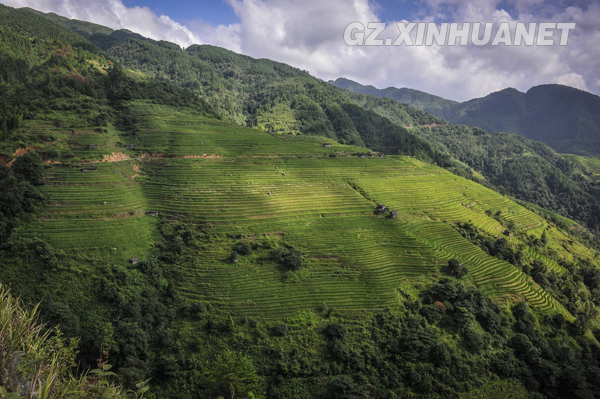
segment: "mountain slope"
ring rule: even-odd
[[[486,96],[461,103],[457,103],[424,93],[403,89],[389,88],[382,90],[369,86],[364,86],[346,79],[340,78],[330,83],[342,88],[379,97],[388,97],[411,105],[454,123],[480,127],[490,132],[508,132],[522,135],[528,138],[546,143],[558,152],[585,155],[600,155],[600,97],[571,87],[553,84],[537,86],[523,93],[511,88],[492,93]]]
[[[324,123],[322,134],[279,134],[238,125],[222,117],[194,92],[155,78],[163,59],[141,63],[150,73],[109,64],[119,62],[79,35],[31,12],[0,7],[5,62],[20,66],[2,82],[2,104],[18,114],[0,145],[10,169],[0,164],[3,214],[29,180],[36,183],[46,202],[21,213],[11,235],[0,242],[0,279],[27,303],[41,302],[42,318],[71,336],[80,337],[82,370],[107,356],[127,387],[150,379],[151,397],[203,398],[484,397],[510,396],[589,397],[599,390],[600,351],[594,338],[600,280],[599,254],[570,228],[580,228],[573,222],[563,228],[509,198],[432,164],[442,142],[419,137],[429,128],[454,128],[438,119],[392,100],[347,94],[332,87],[330,91],[293,68],[263,60],[245,59],[213,47],[192,48],[198,68],[187,71],[213,84],[210,99],[231,115],[287,129]],[[426,159],[429,163],[404,155],[382,155],[363,147],[367,143]],[[132,61],[152,53],[136,52],[146,41],[126,39]],[[334,140],[356,131],[361,147]],[[382,201],[398,213],[375,212]],[[175,48],[150,42],[152,51]],[[166,70],[167,78],[177,80],[178,72]]]

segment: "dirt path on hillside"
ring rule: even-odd
[[[122,153],[118,153],[114,152],[109,155],[105,155],[102,160],[101,162],[118,162],[131,159],[128,154]]]

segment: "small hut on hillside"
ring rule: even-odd
[[[124,147],[130,149],[135,149],[135,144],[125,144]]]
[[[96,149],[100,147],[97,144],[93,143],[92,143],[88,145],[88,148],[91,149]]]
[[[379,204],[376,209],[375,212],[377,214],[382,214],[390,210],[384,205],[386,204]]]
[[[84,172],[96,172],[97,170],[97,168],[95,167],[86,167],[82,169],[80,169]]]
[[[326,148],[328,148],[332,147],[332,143],[324,143],[322,146]]]
[[[397,218],[398,214],[399,213],[395,210],[392,210],[389,215],[388,217],[392,219],[393,219]]]
[[[134,265],[138,263],[139,263],[139,258],[132,258],[128,260],[130,261],[129,262]]]
[[[148,216],[157,216],[159,215],[159,211],[157,210],[149,210],[144,213]]]

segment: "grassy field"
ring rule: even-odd
[[[589,157],[567,154],[562,154],[567,157],[571,160],[583,166],[588,169],[591,174],[590,178],[596,181],[600,181],[600,158],[596,157]]]
[[[269,317],[290,316],[304,309],[328,306],[350,310],[369,310],[395,306],[403,299],[399,287],[432,274],[439,275],[450,258],[459,259],[469,270],[467,277],[499,303],[520,299],[541,310],[555,309],[567,313],[554,299],[512,264],[488,255],[460,235],[450,224],[468,221],[491,236],[501,237],[506,227],[485,213],[501,211],[505,220],[514,222],[517,230],[539,237],[546,229],[558,251],[567,241],[539,215],[488,189],[445,170],[405,156],[358,156],[369,150],[333,143],[332,147],[324,148],[325,138],[271,134],[234,126],[225,122],[195,116],[167,108],[138,103],[136,110],[143,118],[143,130],[134,136],[120,136],[121,142],[135,144],[136,148],[116,153],[114,133],[72,133],[53,145],[70,145],[76,155],[71,161],[48,165],[46,191],[50,205],[25,234],[46,238],[58,250],[110,264],[125,264],[131,257],[145,258],[162,239],[156,231],[159,218],[200,225],[207,237],[189,252],[180,267],[183,280],[180,289],[189,300],[209,302],[218,308]],[[303,251],[306,265],[300,272],[289,272],[269,256],[273,248],[284,245]],[[99,154],[114,154],[107,162],[92,162],[74,149],[92,141],[100,146]],[[233,247],[240,238],[249,241],[256,250],[235,264],[228,260]],[[373,214],[379,202],[399,212],[396,220]],[[528,247],[527,258],[543,260],[551,268],[561,272],[560,265]],[[159,210],[160,217],[146,216],[146,210]],[[92,167],[98,170],[84,173],[85,167]]]

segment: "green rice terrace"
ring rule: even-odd
[[[401,298],[403,285],[435,273],[452,258],[458,259],[469,271],[467,277],[498,303],[523,299],[539,310],[555,309],[571,317],[552,297],[516,267],[485,252],[460,235],[451,224],[468,221],[488,235],[500,238],[507,228],[487,214],[500,211],[507,222],[512,222],[516,230],[538,238],[546,230],[555,251],[566,254],[567,237],[538,215],[503,196],[445,170],[405,156],[385,156],[360,148],[339,144],[324,138],[270,134],[259,130],[237,127],[226,122],[194,116],[166,107],[136,105],[143,116],[143,125],[137,135],[118,135],[112,130],[93,138],[90,132],[74,141],[72,133],[52,145],[68,144],[73,148],[93,143],[99,146],[84,154],[48,165],[45,190],[50,204],[23,235],[43,238],[57,249],[94,264],[101,260],[113,264],[126,264],[130,258],[146,259],[155,244],[162,242],[157,227],[160,220],[174,220],[203,226],[205,232],[232,239],[206,239],[204,244],[186,254],[186,261],[180,267],[184,278],[180,289],[189,300],[209,302],[219,309],[269,317],[292,316],[301,310],[326,305],[339,309],[370,310],[396,306]],[[297,272],[288,272],[268,256],[270,249],[282,245],[303,251],[306,267]],[[233,263],[229,258],[234,242],[242,237],[259,249]],[[526,253],[530,260],[543,259],[552,270],[563,271],[559,265],[528,247]],[[395,219],[373,212],[380,202],[399,213]],[[96,161],[89,161],[89,152],[97,151]],[[148,211],[157,211],[159,216],[148,215]],[[508,240],[519,241],[514,234]]]

